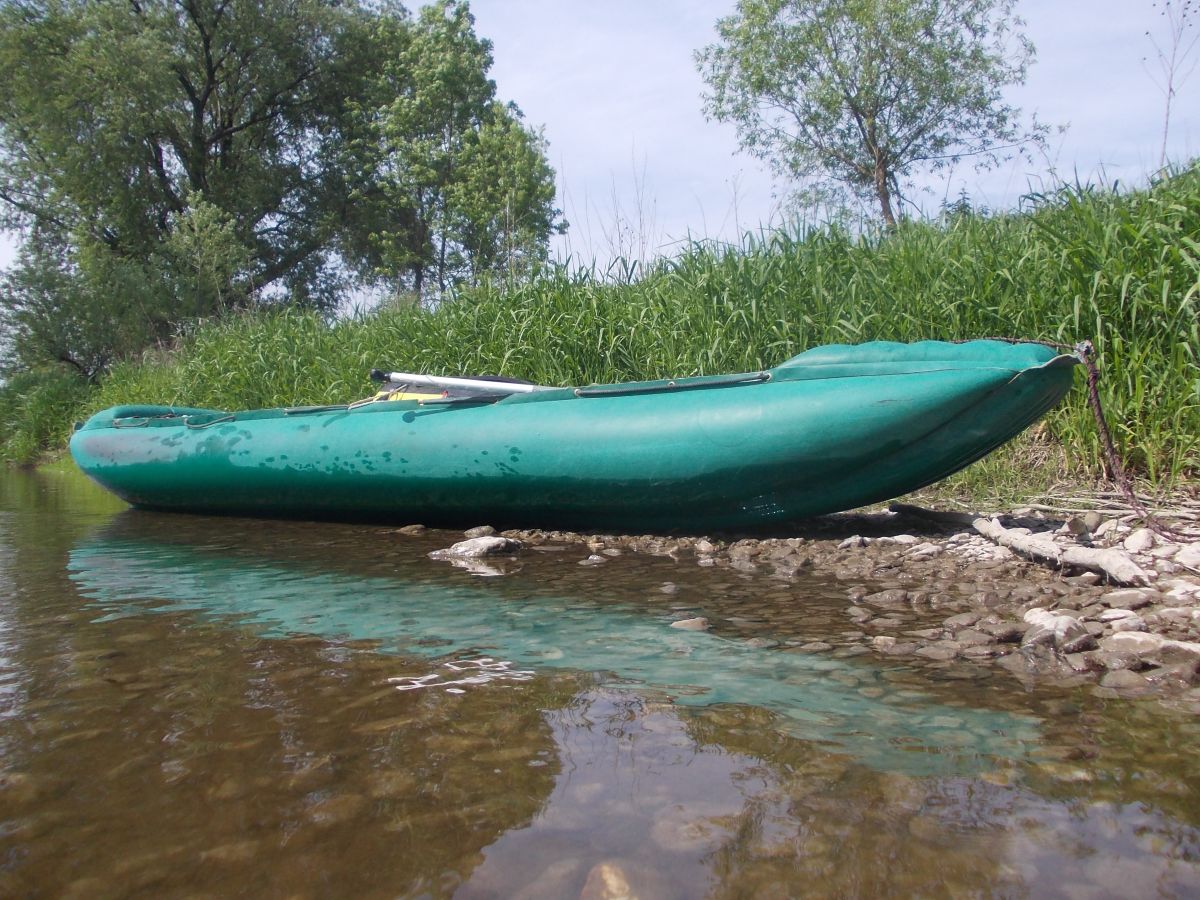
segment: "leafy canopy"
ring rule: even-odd
[[[1035,49],[1018,29],[1023,23],[1013,15],[1014,0],[739,0],[736,13],[717,22],[719,41],[696,53],[697,64],[710,89],[705,98],[706,115],[737,126],[742,149],[771,162],[781,174],[876,203],[885,222],[896,223],[896,202],[914,174],[946,167],[970,156],[981,166],[994,165],[1016,146],[1039,137],[1040,127],[1022,130],[1020,111],[1003,100],[1003,87],[1022,83]]]
[[[23,243],[17,266],[0,281],[0,327],[9,369],[57,359],[92,377],[114,359],[166,338],[191,321],[262,303],[289,303],[331,309],[357,284],[420,292],[432,265],[440,288],[545,255],[550,233],[559,226],[553,205],[554,181],[540,136],[522,126],[518,110],[496,102],[489,43],[475,37],[467,3],[440,2],[414,18],[389,0],[8,0],[0,5],[0,227],[20,232]],[[467,185],[510,185],[490,200],[472,195]]]
[[[475,282],[491,271],[523,272],[547,255],[546,237],[565,228],[554,205],[554,174],[547,161],[543,138],[523,124],[519,107],[496,100],[496,84],[486,76],[492,65],[491,43],[477,36],[467,3],[442,0],[423,8],[403,47],[390,61],[382,76],[391,87],[388,100],[371,120],[373,166],[379,173],[375,215],[385,218],[392,209],[407,217],[411,227],[375,233],[371,239],[379,272],[411,271],[411,291],[421,297],[431,274],[440,290],[463,279]]]

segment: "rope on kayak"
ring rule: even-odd
[[[773,377],[769,371],[760,372],[720,377],[707,377],[700,381],[683,383],[673,380],[636,385],[624,385],[577,388],[573,392],[576,397],[609,397],[729,386],[767,382]]]
[[[286,416],[294,416],[336,411],[345,411],[349,409],[349,404],[333,404],[329,405],[300,406],[283,408],[282,413]]]
[[[197,423],[192,423],[190,415],[183,415],[181,418],[183,423],[187,428],[195,430],[207,428],[217,424],[234,421],[236,417],[232,414],[226,414],[205,422]]]
[[[1102,406],[1098,387],[1100,375],[1094,346],[1090,340],[1084,340],[1072,346],[1050,341],[1020,339],[1008,337],[988,337],[975,340],[994,340],[1012,344],[1029,343],[1039,344],[1049,348],[1070,353],[1078,359],[1085,369],[1089,407],[1094,415],[1102,447],[1107,477],[1111,479],[1134,512],[1152,532],[1169,539],[1188,541],[1190,537],[1164,523],[1150,511],[1134,490],[1132,481],[1116,447]],[[957,340],[952,343],[967,343],[967,340]]]

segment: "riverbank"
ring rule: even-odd
[[[1110,504],[1109,511],[1063,516],[1030,507],[992,518],[936,513],[914,506],[830,516],[808,522],[788,537],[677,537],[585,534],[538,530],[507,530],[498,535],[487,525],[464,532],[468,540],[495,535],[494,549],[502,555],[561,545],[580,549],[580,565],[603,567],[627,552],[662,555],[708,567],[790,581],[805,573],[836,579],[846,589],[845,629],[835,640],[784,642],[800,651],[842,657],[869,654],[897,658],[914,657],[946,667],[994,666],[1023,682],[1089,686],[1101,698],[1161,697],[1200,714],[1200,527],[1190,515],[1177,525],[1180,533],[1170,539],[1141,526]],[[736,633],[736,625],[708,619],[701,610],[690,609],[674,626]],[[476,558],[463,563],[486,575],[503,573]],[[397,529],[400,535],[423,533],[422,525]],[[1057,562],[1048,559],[1048,546],[1058,549]]]
[[[1155,490],[1168,490],[1200,473],[1198,262],[1186,236],[1200,234],[1200,166],[1193,164],[1136,191],[1074,185],[1035,199],[1020,213],[986,214],[958,207],[935,220],[903,222],[897,229],[853,231],[836,224],[800,225],[747,237],[740,246],[690,242],[669,257],[608,272],[554,265],[525,280],[464,286],[423,306],[395,302],[333,319],[295,308],[253,310],[214,321],[182,323],[174,342],[118,361],[92,386],[58,363],[9,372],[0,392],[0,459],[25,463],[65,446],[74,423],[103,408],[121,404],[185,405],[225,410],[348,403],[372,395],[371,368],[443,375],[507,375],[547,385],[587,385],[763,370],[815,346],[873,341],[965,340],[995,335],[1068,344],[1091,339],[1101,374],[1099,393],[1118,447],[1134,472]],[[1091,482],[1106,468],[1083,384],[1039,425],[1037,441],[992,469],[997,480],[1034,487],[1063,480]],[[1045,457],[1054,476],[1046,480],[1031,464]]]

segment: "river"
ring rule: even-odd
[[[1096,897],[1200,896],[1200,722],[1156,700],[1106,699],[1085,688],[1025,687],[996,668],[884,660],[845,644],[844,587],[814,572],[781,578],[626,552],[589,566],[579,546],[543,546],[501,563],[461,568],[427,554],[462,537],[437,530],[409,536],[389,527],[166,515],[130,510],[65,466],[0,475],[0,897],[126,897],[139,896],[601,898],[973,896]],[[675,630],[671,621],[707,617],[709,631]]]

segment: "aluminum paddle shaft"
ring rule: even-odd
[[[521,393],[552,389],[551,387],[504,380],[493,380],[395,372],[379,372],[383,377],[374,379],[413,386],[422,386],[443,389],[458,389],[475,390],[492,393],[496,392]],[[377,372],[372,372],[373,378]]]

